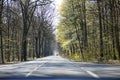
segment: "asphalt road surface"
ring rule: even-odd
[[[17,64],[13,64],[9,65],[0,66],[0,80],[120,80],[120,66],[111,65],[107,64],[98,64],[82,62],[74,62],[67,59],[65,59],[59,56],[51,56],[47,57],[35,60],[36,61],[30,61]]]

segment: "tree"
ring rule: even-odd
[[[101,2],[98,0],[97,1],[98,7],[99,19],[99,26],[100,34],[99,32],[100,38],[100,61],[102,61],[103,57],[103,34],[102,31],[103,33],[102,24],[102,20],[101,16],[102,18],[101,13],[101,6],[100,8],[101,4],[100,6]]]
[[[24,1],[20,0],[21,9],[22,11],[23,25],[23,30],[22,43],[22,51],[21,60],[24,61],[22,60],[26,61],[27,59],[27,36],[29,29],[31,25],[31,20],[36,9],[36,6],[39,6],[48,4],[48,1],[45,2],[44,0],[42,1],[37,0],[33,2],[30,1],[32,0],[26,0]]]
[[[62,18],[61,22],[58,27],[58,42],[60,45],[62,49],[62,53],[68,57],[71,58],[75,59],[76,54],[79,58],[77,58],[77,60],[84,61],[95,61],[104,62],[108,62],[111,60],[118,60],[119,58],[120,47],[119,38],[120,38],[119,34],[119,14],[120,10],[118,4],[119,4],[119,0],[111,0],[107,1],[101,0],[67,0],[62,4],[61,13]],[[99,55],[99,59],[98,57]],[[115,12],[117,13],[114,13]]]
[[[1,52],[0,50],[1,55],[0,56],[2,59],[1,61],[4,61],[5,59],[6,63],[13,61],[26,61],[27,59],[27,58],[31,60],[32,59],[46,56],[51,55],[52,51],[53,51],[52,47],[52,43],[54,39],[53,28],[53,20],[54,14],[51,14],[55,11],[54,10],[51,5],[52,2],[49,0],[44,0],[42,1],[38,0],[32,1],[34,0],[6,0],[6,2],[4,4],[4,9],[1,5],[0,8],[0,9],[2,8],[0,16],[0,30],[2,33],[1,38],[0,36],[1,48],[0,46]],[[35,38],[39,38],[37,42]],[[39,16],[35,14],[40,13]],[[38,50],[39,53],[35,52]],[[41,10],[42,14],[40,12]],[[37,47],[34,46],[38,45],[37,46]],[[39,9],[38,11],[36,10]],[[36,41],[37,43],[34,42]],[[3,53],[4,50],[4,55]],[[1,62],[3,63],[5,62]],[[50,40],[47,40],[48,39]]]
[[[2,23],[2,18],[3,6],[4,0],[1,0],[0,3],[0,33],[1,41],[0,39],[1,43],[0,41],[1,45],[0,48],[1,46],[1,55],[2,63],[4,64],[5,63],[4,59],[3,46],[3,36],[2,32],[3,34]]]

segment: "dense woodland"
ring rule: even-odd
[[[53,16],[54,10],[54,6],[52,6],[52,2],[49,0],[0,0],[0,63],[4,63],[16,61],[25,61],[46,56],[50,55],[54,52],[52,51],[54,47],[51,46],[55,45],[53,43],[55,40],[55,36],[53,33],[54,29],[53,28],[54,25],[53,24],[54,14]]]
[[[60,46],[61,52],[63,56],[73,59],[77,61],[87,61],[102,62],[106,62],[118,60],[119,62],[120,58],[120,0],[64,0],[62,7],[60,10],[60,15],[61,13],[62,19],[60,24],[58,27],[57,40]]]
[[[77,61],[107,62],[111,61],[116,60],[120,61],[120,0],[63,0],[63,2],[60,9],[61,21],[58,26],[56,32],[56,34],[54,34],[55,28],[56,28],[54,24],[55,10],[54,6],[53,1],[49,0],[0,0],[0,63],[4,63],[18,61],[25,61],[42,57],[47,56],[53,54],[54,49],[59,46],[59,51],[61,55]],[[58,46],[56,46],[56,43],[58,43]]]

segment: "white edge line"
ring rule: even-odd
[[[99,76],[91,71],[85,70],[82,66],[81,69],[88,73],[90,75],[94,77],[95,78],[101,78]]]
[[[28,77],[35,71],[40,67],[46,63],[44,63],[35,68],[33,70],[26,74],[26,77]]]
[[[90,71],[86,71],[87,73],[96,78],[101,78],[99,76],[94,73]]]

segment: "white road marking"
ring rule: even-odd
[[[35,68],[27,74],[26,73],[26,77],[28,77],[35,71],[40,67],[44,65],[46,63],[42,63],[42,64]]]
[[[100,78],[98,75],[90,71],[86,71],[87,73],[96,78]]]
[[[90,75],[94,77],[95,78],[101,78],[99,76],[91,71],[85,70],[82,66],[81,69],[88,73]]]

